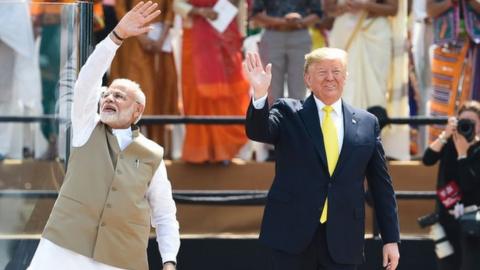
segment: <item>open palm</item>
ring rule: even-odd
[[[243,65],[249,81],[254,90],[254,97],[257,99],[266,95],[271,82],[272,77],[271,70],[271,64],[268,64],[264,70],[258,53],[252,52],[247,53],[245,61]]]
[[[160,14],[160,10],[156,10],[159,4],[149,1],[146,3],[142,2],[138,3],[135,7],[125,14],[118,24],[116,30],[122,38],[127,38],[132,36],[136,36],[148,32],[150,28],[148,24],[156,17]]]

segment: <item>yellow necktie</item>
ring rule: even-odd
[[[333,109],[331,106],[326,106],[322,109],[324,112],[324,116],[322,124],[322,131],[327,160],[329,174],[332,175],[333,173],[339,157],[339,149],[337,133],[336,128],[330,114]],[[327,197],[321,214],[320,221],[322,224],[326,222],[327,218],[328,201],[328,197]]]

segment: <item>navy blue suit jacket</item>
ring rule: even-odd
[[[326,226],[327,245],[330,253],[335,262],[345,264],[360,264],[365,260],[363,255],[365,222],[364,183],[365,176],[373,196],[378,223],[384,243],[399,242],[399,229],[395,196],[390,177],[387,170],[384,152],[379,135],[380,131],[377,118],[363,110],[356,109],[343,102],[344,132],[344,141],[336,168],[332,176],[328,173],[326,157],[318,112],[313,94],[304,101],[289,99],[280,99],[269,109],[266,103],[263,109],[255,109],[251,103],[247,113],[246,131],[249,138],[256,141],[273,144],[276,152],[275,178],[269,191],[261,228],[260,240],[272,248],[292,253],[301,253],[311,241],[319,223],[320,214],[327,196],[329,201],[328,218]]]

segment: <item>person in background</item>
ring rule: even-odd
[[[479,51],[480,35],[480,26],[477,22],[480,15],[480,3],[477,1],[463,0],[427,0],[427,13],[429,18],[433,20],[433,55],[431,64],[432,72],[432,91],[429,101],[429,111],[432,116],[445,116],[454,115],[458,104],[462,104],[468,100],[480,100],[480,77],[476,73],[480,67],[480,55]],[[432,125],[429,129],[429,142],[434,141],[443,130]]]
[[[480,262],[480,237],[468,236],[462,232],[457,218],[461,213],[455,213],[455,209],[464,209],[473,205],[480,206],[480,103],[476,101],[467,101],[460,108],[456,117],[450,117],[445,128],[424,152],[423,161],[426,166],[431,166],[439,162],[437,185],[436,211],[439,216],[439,222],[446,234],[447,239],[453,247],[453,254],[437,260],[439,270],[471,270],[478,269]],[[469,142],[459,130],[466,128],[457,126],[460,121],[469,119],[473,124],[472,128],[473,138]]]
[[[243,115],[248,105],[249,95],[249,85],[242,71],[242,39],[240,27],[235,19],[230,22],[224,32],[218,32],[208,21],[215,20],[218,16],[217,12],[212,9],[217,0],[174,0],[174,11],[183,17],[182,76],[183,109],[186,116],[200,115],[212,115],[239,116]],[[246,144],[247,140],[243,127],[239,125],[186,125],[186,133],[183,147],[182,160],[193,163],[201,163],[210,162],[214,163],[223,162],[227,163],[236,156],[240,149]],[[243,1],[239,1],[235,6],[241,6]]]
[[[284,98],[285,81],[288,89],[288,97],[298,99],[303,99],[306,95],[306,88],[303,79],[303,56],[311,51],[312,43],[308,28],[320,20],[322,12],[319,0],[294,1],[276,0],[255,0],[253,5],[252,18],[266,29],[259,44],[259,51],[263,62],[268,63],[272,63],[272,71],[273,77],[269,97],[271,105],[279,98]]]

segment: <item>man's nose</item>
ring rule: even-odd
[[[110,94],[112,93],[108,94],[105,96],[104,97],[105,102],[110,102],[108,103],[114,102],[114,99],[112,94]]]
[[[331,71],[327,72],[327,74],[326,79],[329,80],[333,80],[334,78],[333,72],[329,72]]]

